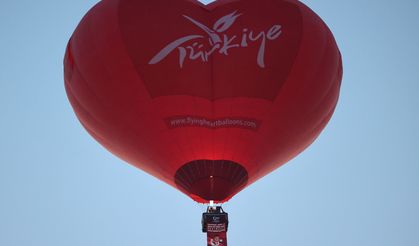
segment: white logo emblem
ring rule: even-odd
[[[182,16],[201,29],[206,32],[208,36],[198,35],[189,35],[178,39],[172,42],[165,47],[150,60],[148,64],[157,64],[165,58],[171,53],[177,49],[179,53],[179,65],[181,69],[183,67],[186,59],[193,60],[200,60],[203,62],[208,62],[211,55],[217,52],[220,54],[228,56],[229,54],[229,50],[235,48],[245,48],[254,43],[259,42],[259,48],[256,61],[260,68],[264,68],[265,64],[264,60],[266,43],[268,40],[272,41],[279,38],[282,33],[282,25],[274,25],[266,31],[260,31],[257,35],[254,30],[250,30],[247,28],[243,28],[241,35],[234,35],[230,36],[225,33],[234,23],[238,17],[242,15],[242,14],[235,11],[223,17],[216,21],[212,29],[188,16],[184,15]],[[206,38],[209,42],[208,49],[204,49],[204,44],[203,42]],[[193,40],[196,41],[191,45],[186,45],[186,43]]]

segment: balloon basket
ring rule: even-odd
[[[221,206],[214,206],[213,203],[210,203],[210,206],[207,207],[207,211],[203,213],[202,218],[202,232],[207,234],[207,246],[227,246],[227,238],[228,222],[229,224],[228,218],[228,214],[223,210]]]

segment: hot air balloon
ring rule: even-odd
[[[79,120],[89,134],[108,150],[122,159],[172,186],[199,203],[224,203],[246,187],[279,167],[303,151],[317,138],[332,116],[338,99],[342,76],[341,56],[332,33],[326,25],[313,11],[297,0],[219,0],[207,5],[194,0],[102,0],[87,13],[74,32],[68,44],[64,60],[65,87],[70,102]]]

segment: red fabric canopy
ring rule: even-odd
[[[64,60],[65,84],[68,97],[81,123],[92,136],[107,149],[124,160],[180,190],[198,202],[225,202],[244,188],[293,158],[311,144],[326,125],[332,115],[337,102],[342,76],[341,56],[332,34],[323,21],[307,7],[298,1],[286,0],[219,0],[207,6],[192,0],[102,0],[87,13],[70,39]]]

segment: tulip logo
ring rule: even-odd
[[[181,69],[185,64],[186,60],[200,60],[203,62],[208,62],[210,57],[216,53],[223,55],[228,56],[231,49],[244,48],[248,47],[254,43],[258,43],[259,47],[256,62],[260,68],[265,68],[265,61],[264,61],[266,45],[267,41],[272,41],[278,39],[282,33],[282,26],[277,24],[264,31],[257,32],[248,28],[243,28],[241,31],[241,35],[230,35],[226,33],[228,30],[242,14],[235,11],[225,16],[224,16],[215,22],[212,28],[211,28],[184,14],[183,17],[201,29],[208,35],[204,36],[199,34],[182,37],[170,43],[154,56],[149,62],[150,65],[158,63],[167,57],[168,55],[177,50],[179,57],[179,65]],[[208,40],[208,44],[204,45],[206,40]]]

